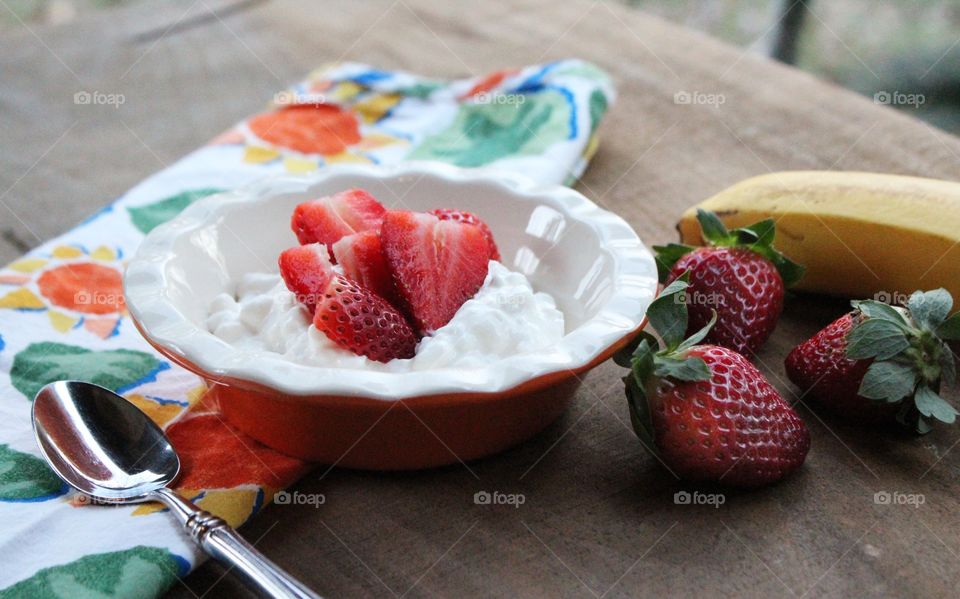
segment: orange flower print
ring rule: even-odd
[[[248,121],[248,125],[253,134],[264,141],[277,146],[291,149],[304,154],[320,154],[326,156],[340,154],[349,146],[358,143],[361,138],[357,119],[351,112],[343,110],[336,106],[324,104],[310,104],[289,106],[279,110],[254,116]]]
[[[64,335],[81,328],[101,338],[107,338],[115,335],[126,311],[122,287],[122,253],[115,248],[100,246],[92,250],[79,246],[62,245],[53,248],[48,254],[36,254],[25,257],[0,270],[0,309],[45,313],[50,325]]]
[[[177,421],[166,430],[166,434],[180,455],[182,468],[177,486],[186,489],[228,488],[246,484],[254,484],[275,489],[286,487],[309,469],[306,463],[284,455],[264,446],[240,432],[232,429],[216,414],[198,414]]]
[[[516,69],[508,69],[494,72],[485,77],[478,82],[468,91],[459,98],[461,100],[469,99],[479,94],[491,91],[503,82],[506,78],[520,72]]]
[[[93,263],[73,263],[59,266],[43,272],[36,281],[40,293],[54,305],[87,314],[111,314],[124,311],[124,303],[121,273],[113,268]]]

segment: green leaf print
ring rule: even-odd
[[[435,91],[443,87],[443,83],[430,81],[428,82],[419,82],[409,87],[398,90],[399,94],[410,97],[422,99],[427,99]]]
[[[34,456],[11,449],[5,444],[0,444],[0,501],[35,501],[53,498],[66,492],[66,486],[49,468],[43,460]]]
[[[186,574],[189,566],[186,560],[162,548],[138,546],[128,550],[90,555],[67,564],[42,569],[29,578],[0,591],[0,599],[121,599],[159,596],[171,586],[178,577]]]
[[[608,74],[595,65],[586,62],[574,61],[567,66],[557,69],[552,72],[552,76],[556,77],[565,76],[573,76],[591,80],[599,84],[606,85],[610,85],[610,79]]]
[[[176,216],[185,208],[197,200],[209,195],[220,193],[222,189],[208,188],[187,191],[143,206],[128,208],[133,224],[144,233],[149,233],[152,229]]]
[[[103,351],[95,351],[81,347],[51,342],[33,343],[15,356],[10,373],[12,385],[32,401],[38,391],[46,384],[58,380],[69,379],[89,381],[119,392],[143,382],[149,381],[161,370],[168,368],[167,364],[148,353],[132,350],[122,349]]]
[[[510,96],[494,96],[491,102],[462,104],[454,121],[449,128],[426,139],[408,155],[408,159],[440,160],[464,167],[482,166],[495,160],[513,155],[537,155],[553,144],[568,139],[571,111],[567,98],[553,88],[518,95],[522,101],[510,100]]]
[[[608,102],[606,96],[598,90],[594,90],[589,99],[589,110],[591,125],[591,134],[595,131],[601,120],[608,108]]]

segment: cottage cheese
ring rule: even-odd
[[[289,361],[306,365],[397,372],[419,371],[444,367],[465,368],[480,367],[502,358],[542,350],[556,344],[564,335],[564,317],[549,294],[534,291],[524,275],[511,271],[499,262],[491,261],[485,282],[477,294],[462,305],[449,323],[421,341],[413,358],[379,363],[340,347],[312,325],[309,316],[286,287],[278,274],[252,273],[244,275],[238,283],[235,294],[219,294],[210,304],[206,326],[216,336],[241,349],[279,354]]]

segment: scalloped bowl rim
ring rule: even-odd
[[[254,389],[267,387],[287,396],[332,396],[392,400],[444,394],[497,394],[551,374],[582,371],[641,327],[657,288],[656,266],[651,253],[624,219],[599,207],[577,191],[565,186],[540,184],[521,175],[488,168],[465,169],[438,163],[408,162],[401,165],[335,165],[304,175],[275,175],[256,180],[237,189],[201,198],[176,217],[152,230],[142,242],[124,273],[124,289],[128,310],[146,340],[179,363],[194,366],[202,376]],[[344,175],[388,179],[406,175],[437,177],[451,183],[474,182],[493,184],[519,199],[544,202],[590,227],[614,261],[613,291],[596,314],[565,334],[560,343],[541,353],[520,354],[503,358],[481,368],[444,368],[402,372],[385,372],[298,364],[271,352],[241,350],[193,323],[167,294],[167,265],[176,257],[172,249],[179,238],[206,227],[227,211],[268,199],[273,191],[316,185],[330,178]]]

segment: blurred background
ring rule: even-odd
[[[769,55],[883,103],[911,113],[944,130],[960,133],[960,3],[956,0],[683,0],[621,0],[629,6],[706,33],[759,54]],[[0,32],[18,26],[21,20],[26,23],[66,23],[87,12],[105,10],[118,5],[159,0],[4,0],[5,8],[0,11]]]

